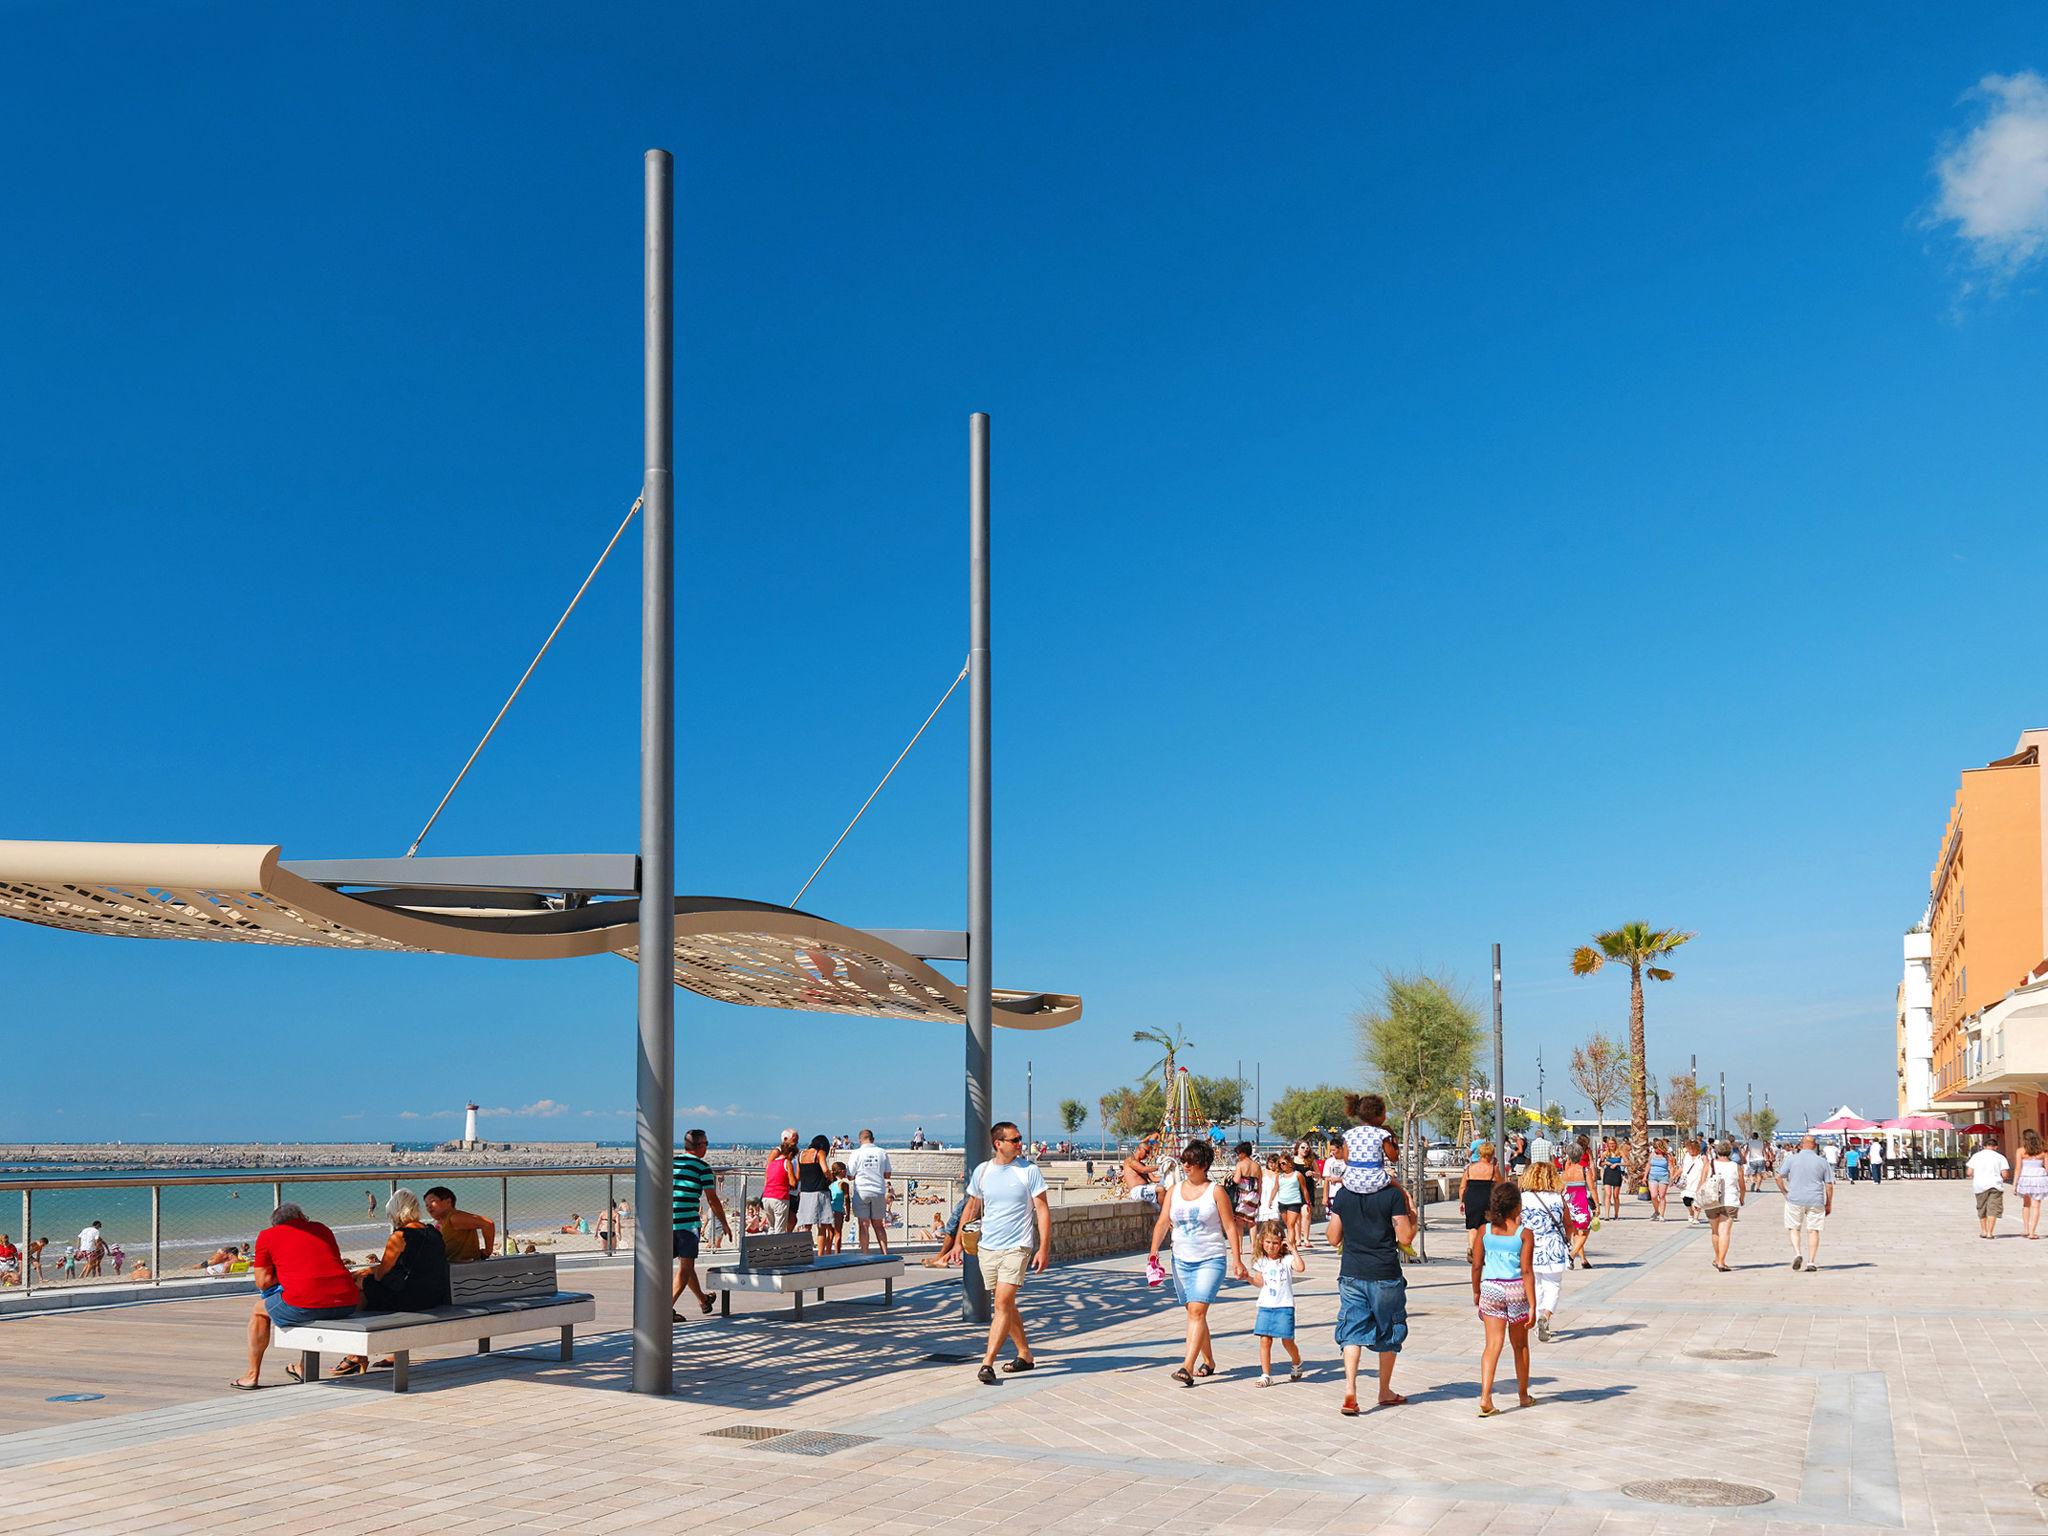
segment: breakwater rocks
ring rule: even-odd
[[[602,1148],[593,1143],[489,1143],[476,1150],[397,1149],[383,1142],[346,1144],[238,1143],[198,1144],[0,1144],[0,1167],[101,1168],[169,1170],[186,1169],[230,1169],[410,1167],[442,1169],[518,1167],[605,1167],[632,1163],[632,1148]]]

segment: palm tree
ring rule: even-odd
[[[1140,1074],[1141,1084],[1156,1076],[1160,1080],[1163,1093],[1170,1095],[1178,1054],[1194,1047],[1194,1042],[1186,1038],[1181,1026],[1176,1024],[1170,1033],[1162,1028],[1133,1031],[1132,1040],[1137,1043],[1151,1043],[1163,1051],[1163,1057]]]
[[[1630,1161],[1633,1180],[1640,1181],[1649,1157],[1647,1060],[1644,1021],[1643,978],[1669,982],[1675,973],[1656,964],[1696,935],[1689,931],[1654,929],[1642,922],[1632,922],[1594,936],[1592,944],[1579,946],[1571,955],[1570,970],[1574,976],[1591,976],[1610,961],[1628,966],[1631,980],[1629,1051],[1631,1070],[1631,1116]]]

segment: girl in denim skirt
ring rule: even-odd
[[[1259,1223],[1256,1238],[1257,1259],[1254,1268],[1262,1284],[1253,1331],[1259,1342],[1260,1366],[1259,1387],[1271,1386],[1272,1343],[1278,1338],[1292,1363],[1289,1380],[1303,1380],[1303,1362],[1295,1340],[1293,1278],[1306,1270],[1305,1260],[1281,1221],[1271,1220]]]

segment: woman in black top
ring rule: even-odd
[[[413,1191],[401,1188],[393,1192],[385,1207],[393,1228],[380,1259],[373,1265],[355,1272],[362,1290],[364,1312],[422,1311],[451,1304],[449,1264],[439,1229],[426,1223],[420,1201]],[[357,1375],[368,1368],[367,1356],[346,1356],[334,1369],[333,1376]],[[389,1357],[378,1362],[381,1367],[392,1363]]]
[[[1461,1195],[1465,1229],[1473,1232],[1487,1226],[1489,1202],[1498,1173],[1491,1142],[1481,1142],[1463,1176]]]
[[[829,1233],[833,1220],[830,1198],[830,1151],[828,1137],[816,1135],[798,1159],[796,1228],[812,1228],[815,1252],[822,1254],[830,1252]]]

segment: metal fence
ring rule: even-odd
[[[0,1174],[0,1232],[19,1252],[11,1270],[0,1269],[0,1296],[66,1287],[155,1285],[210,1276],[246,1274],[251,1245],[277,1205],[292,1201],[335,1232],[346,1259],[373,1261],[390,1232],[384,1201],[401,1185],[419,1193],[438,1184],[453,1191],[461,1208],[489,1217],[498,1227],[502,1250],[605,1257],[631,1248],[633,1167],[624,1163],[586,1168],[275,1170],[117,1177]],[[937,1225],[950,1215],[963,1190],[960,1177],[890,1176],[887,1232],[892,1248],[936,1244]],[[761,1195],[762,1170],[721,1167],[716,1185],[736,1238]],[[1056,1206],[1108,1198],[1113,1192],[1099,1186],[1050,1184],[1049,1199]],[[728,1245],[706,1210],[702,1224],[706,1250],[715,1255]],[[97,1225],[106,1248],[97,1262],[83,1256],[88,1228]],[[859,1227],[848,1212],[839,1239],[849,1248],[859,1247]]]
[[[580,1168],[373,1168],[337,1171],[292,1169],[118,1177],[0,1175],[0,1231],[20,1253],[11,1273],[0,1273],[0,1295],[64,1286],[158,1284],[213,1275],[247,1274],[249,1248],[277,1205],[290,1201],[334,1230],[346,1258],[371,1260],[391,1231],[384,1203],[401,1184],[419,1194],[433,1185],[450,1188],[461,1207],[496,1222],[504,1251],[606,1254],[626,1238],[620,1209],[630,1210],[633,1166],[622,1164]],[[82,1256],[94,1225],[102,1234],[106,1250],[97,1261]]]

